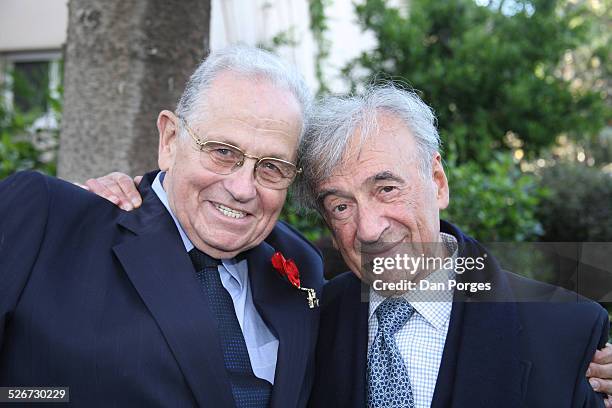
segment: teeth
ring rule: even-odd
[[[244,218],[246,215],[246,213],[236,210],[230,208],[222,205],[220,204],[215,204],[215,206],[220,212],[226,216],[239,219],[240,218]]]

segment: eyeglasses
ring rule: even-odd
[[[281,159],[270,157],[257,157],[246,153],[239,148],[228,143],[215,141],[204,141],[196,136],[183,117],[179,116],[182,123],[196,144],[200,153],[199,158],[202,166],[206,169],[218,174],[225,175],[231,174],[244,165],[245,159],[248,158],[256,160],[254,171],[256,181],[262,186],[267,188],[279,190],[288,188],[298,174],[302,172],[302,168],[297,168],[295,164]]]

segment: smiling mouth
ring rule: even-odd
[[[221,213],[226,216],[231,218],[240,219],[246,217],[247,213],[242,211],[236,210],[220,204],[216,203],[214,203],[215,208]]]

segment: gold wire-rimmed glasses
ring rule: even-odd
[[[272,157],[259,157],[247,154],[239,148],[228,143],[210,140],[205,141],[196,136],[194,131],[190,128],[185,119],[181,116],[177,115],[185,128],[196,144],[198,149],[202,154],[199,155],[201,165],[206,169],[218,174],[225,175],[231,174],[244,165],[245,159],[248,158],[256,160],[254,170],[255,180],[262,186],[267,188],[280,190],[288,188],[294,180],[297,175],[302,172],[302,168],[297,168],[296,165],[288,161]]]

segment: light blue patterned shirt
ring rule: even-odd
[[[425,295],[421,292],[421,298],[416,300],[413,293],[408,292],[403,295],[416,310],[408,321],[395,335],[396,342],[407,368],[414,396],[415,408],[429,408],[432,401],[449,325],[452,306],[453,289],[437,292],[434,296],[430,291]],[[386,298],[370,288],[369,318],[368,323],[368,348],[372,343],[378,329],[378,321],[375,314],[375,310]],[[439,270],[426,277],[431,282],[445,282],[456,277],[454,270]],[[455,259],[457,255],[457,241],[453,236],[441,233],[441,239],[446,245],[448,251]],[[423,301],[423,296],[427,296],[427,301]]]
[[[256,377],[269,381],[273,385],[277,359],[279,342],[266,325],[254,306],[248,276],[248,269],[247,260],[223,259],[218,268],[222,284],[229,293],[233,301],[236,315],[244,336],[253,371]],[[163,172],[159,172],[151,187],[172,217],[180,234],[187,252],[195,247],[187,236],[170,207],[166,193],[162,186],[160,178]]]

